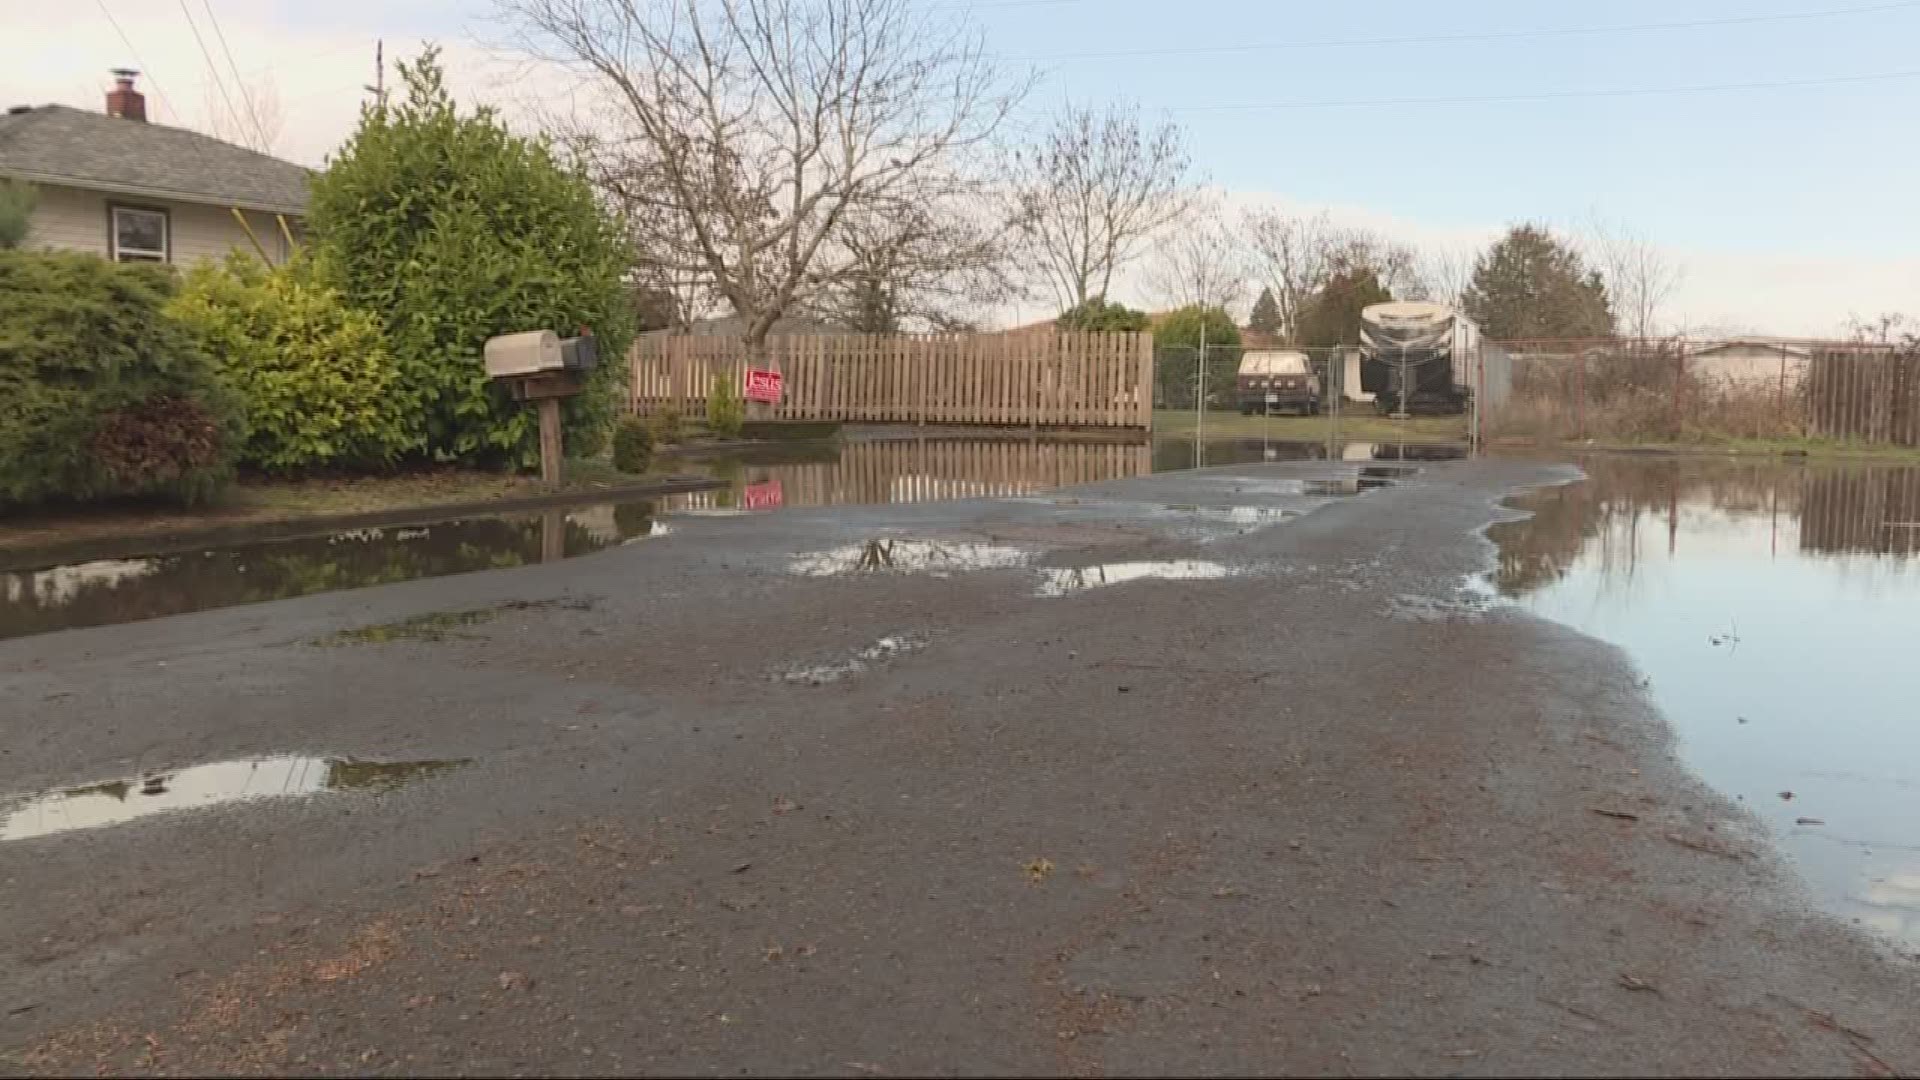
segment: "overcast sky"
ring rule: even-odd
[[[994,52],[1037,69],[1044,79],[1023,114],[1035,119],[1060,103],[1132,99],[1187,126],[1206,177],[1244,203],[1330,208],[1340,219],[1379,226],[1416,245],[1475,246],[1521,218],[1571,225],[1601,215],[1653,238],[1688,271],[1670,316],[1694,326],[1805,335],[1838,333],[1850,316],[1902,310],[1920,316],[1920,140],[1911,135],[1920,106],[1920,0],[1616,0],[1604,5],[1545,4],[1534,0],[1374,0],[1366,5],[1257,0],[925,0],[977,20]],[[150,0],[0,0],[0,104],[60,102],[99,109],[111,66],[139,66],[154,118],[204,129],[222,105],[212,75],[234,82],[218,35],[224,35],[242,82],[273,85],[285,120],[276,150],[291,159],[318,165],[351,127],[381,38],[391,61],[432,39],[444,45],[460,96],[502,104],[518,117],[551,92],[545,81],[488,53],[506,37],[489,0],[184,0]]]

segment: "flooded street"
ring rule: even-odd
[[[1910,946],[1920,946],[1920,700],[1920,468],[1749,463],[1721,459],[1596,457],[1579,462],[1591,479],[1516,500],[1536,517],[1489,530],[1500,546],[1499,589],[1530,610],[1621,647],[1644,675],[1654,700],[1676,729],[1682,759],[1706,780],[1758,814],[1831,910]]]
[[[916,503],[958,499],[1024,497],[1063,487],[1200,467],[1268,461],[1399,460],[1458,450],[1365,443],[1290,443],[1256,439],[1114,443],[1029,439],[937,438],[818,444],[767,445],[721,455],[676,460],[673,467],[723,480],[725,487],[646,500],[352,530],[329,535],[73,562],[50,561],[0,572],[0,638],[133,621],[195,611],[482,570],[508,568],[581,556],[667,533],[673,515],[727,515],[806,507]],[[1360,475],[1340,491],[1324,480],[1318,495],[1350,494],[1382,479]]]
[[[725,493],[220,551],[124,553],[125,565],[38,569],[36,619],[165,609],[160,582],[190,600],[444,568],[445,576],[264,608],[0,640],[1,713],[0,874],[17,896],[0,925],[1,1058],[34,1075],[343,1073],[762,1074],[939,1074],[964,1061],[994,1075],[1437,1075],[1900,1075],[1920,1071],[1920,966],[1856,930],[1912,934],[1916,747],[1904,723],[1914,575],[1911,471],[1600,457],[1583,485],[1564,463],[1503,457],[1421,462],[1397,450],[947,439],[708,462],[733,474]],[[1515,492],[1535,492],[1536,519],[1504,529],[1497,574],[1479,532]],[[1792,864],[1728,806],[1737,795],[1785,840]],[[311,557],[312,578],[260,569],[281,551]],[[1239,456],[1246,462],[1194,472],[1156,466]],[[1521,613],[1522,603],[1621,646]],[[513,574],[457,573],[499,559]]]

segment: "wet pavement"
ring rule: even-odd
[[[1920,468],[1595,457],[1579,463],[1590,479],[1515,500],[1535,518],[1491,528],[1501,550],[1499,590],[1534,612],[1621,647],[1646,679],[1648,693],[1675,728],[1683,760],[1712,785],[1760,817],[1826,906],[1858,924],[1920,949],[1920,623]]]
[[[818,506],[897,503],[1034,495],[1072,484],[1106,481],[1205,464],[1333,459],[1348,461],[1397,460],[1407,454],[1450,451],[1369,443],[1288,443],[1255,439],[1121,443],[1055,442],[1042,439],[921,438],[839,444],[775,444],[694,460],[691,470],[728,481],[726,488],[637,501],[583,504],[554,510],[425,521],[408,526],[359,529],[307,538],[237,543],[221,547],[69,562],[52,557],[40,564],[0,573],[0,638],[95,626],[401,581],[551,562],[665,534],[669,516],[721,516]],[[1333,479],[1301,482],[1299,492],[1333,497],[1376,486],[1391,466]]]
[[[9,918],[0,921],[0,1069],[29,1073],[808,1073],[1900,1074],[1920,1069],[1920,969],[1853,924],[1811,910],[1793,867],[1773,858],[1755,802],[1717,794],[1690,750],[1674,756],[1659,681],[1631,655],[1525,609],[1619,549],[1582,509],[1547,512],[1494,548],[1481,533],[1512,494],[1573,477],[1554,462],[1346,460],[1342,454],[1178,472],[1115,471],[1102,456],[1041,458],[1004,444],[990,450],[924,447],[782,476],[778,514],[749,466],[728,505],[658,506],[665,535],[572,558],[0,641],[0,749],[4,810],[96,800],[236,761],[309,762],[291,790],[338,763],[463,763],[376,786],[196,806],[0,842]],[[1805,548],[1905,567],[1906,554],[1862,522],[1906,496],[1850,470],[1838,485],[1796,488]],[[1701,617],[1703,665],[1775,632]],[[1655,487],[1606,504],[1682,507],[1691,489]],[[1759,505],[1744,479],[1703,497],[1715,508]]]

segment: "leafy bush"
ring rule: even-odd
[[[241,431],[234,402],[219,381],[214,365],[185,331],[162,314],[174,281],[165,267],[111,264],[92,254],[0,251],[0,506],[153,494],[191,502],[207,497],[229,478]]]
[[[621,418],[616,427],[612,445],[612,458],[614,467],[622,472],[634,474],[644,473],[650,465],[654,449],[653,433],[647,422],[638,416],[629,415]]]
[[[405,390],[416,404],[408,419],[407,442],[432,459],[531,465],[539,460],[536,411],[517,405],[484,374],[484,341],[499,334],[546,328],[569,336],[585,325],[596,333],[603,361],[588,379],[587,392],[565,402],[567,453],[580,457],[599,453],[623,397],[634,314],[631,290],[621,279],[631,260],[619,221],[604,211],[585,176],[559,164],[544,143],[512,135],[488,108],[461,115],[444,87],[436,55],[430,48],[416,63],[400,65],[407,92],[397,104],[363,108],[358,128],[310,191],[309,246],[322,279],[339,288],[349,303],[380,317]]]
[[[31,216],[37,202],[38,192],[34,186],[26,182],[10,179],[0,179],[0,250],[17,248],[23,243],[29,229]]]
[[[729,438],[738,436],[743,429],[745,418],[745,406],[730,375],[722,374],[714,377],[706,404],[707,416],[707,425],[714,434]]]
[[[1057,317],[1056,325],[1059,329],[1074,331],[1142,331],[1149,327],[1149,318],[1145,312],[1134,310],[1116,302],[1110,303],[1103,297],[1094,297],[1067,310]]]
[[[670,405],[663,407],[652,416],[653,434],[656,445],[671,445],[679,443],[683,437],[683,417],[676,407]]]
[[[406,424],[412,403],[399,384],[397,368],[385,344],[376,318],[346,305],[338,292],[311,280],[303,265],[270,270],[251,258],[235,254],[225,266],[203,265],[190,271],[180,292],[168,306],[168,313],[191,331],[245,406],[248,429],[240,460],[270,472],[282,473],[333,465],[387,464],[409,448]]]

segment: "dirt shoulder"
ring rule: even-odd
[[[24,1072],[1103,1073],[1898,1074],[1920,1069],[1916,966],[1804,907],[1748,818],[1687,775],[1620,654],[1519,612],[1478,606],[1459,584],[1492,554],[1479,533],[1502,494],[1565,472],[1498,461],[1427,466],[1416,478],[1265,528],[1206,526],[1213,506],[1299,507],[1289,481],[1338,466],[1253,466],[1114,482],[1060,498],[682,520],[668,538],[582,560],[0,643],[0,679],[34,714],[0,718],[0,788],[13,791],[98,780],[127,770],[289,750],[393,759],[468,758],[470,765],[388,794],[286,801],[0,845],[0,873],[15,897],[1,935],[5,1063]],[[1027,544],[1037,566],[820,578],[792,573],[795,552],[836,552],[875,535],[941,542],[949,553]],[[541,598],[570,603],[513,608],[449,641],[320,648],[307,643],[344,627]],[[1228,568],[1048,595],[1049,568],[1117,582],[1139,565]],[[785,675],[839,663],[886,637],[914,642],[817,685]]]

